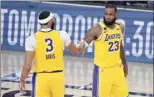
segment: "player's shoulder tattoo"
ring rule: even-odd
[[[102,33],[102,27],[98,24],[94,25],[92,28],[92,32],[91,33],[94,38],[94,40],[98,39],[98,36],[99,38],[101,31]]]

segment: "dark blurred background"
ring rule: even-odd
[[[154,1],[55,1],[58,2],[66,3],[79,4],[93,5],[97,6],[96,5],[100,6],[103,5],[101,6],[108,4],[114,4],[118,6],[119,7],[130,8],[145,9],[150,10],[148,9],[153,10],[154,8]]]

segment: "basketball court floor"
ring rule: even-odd
[[[91,97],[92,83],[93,62],[93,59],[91,58],[84,58],[68,56],[66,56],[64,57],[65,69],[65,97]],[[9,51],[2,51],[1,54],[1,97],[30,97],[31,91],[31,79],[32,73],[30,74],[28,79],[26,79],[26,85],[25,94],[21,95],[19,92],[18,87],[18,85],[20,74],[24,59],[24,54],[23,52]],[[130,93],[129,97],[153,97],[153,65],[151,64],[142,63],[128,62],[129,68],[129,73],[127,77],[127,80],[129,88],[129,93]]]

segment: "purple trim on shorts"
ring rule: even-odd
[[[36,73],[34,73],[32,79],[32,97],[35,97],[35,90],[36,78]]]
[[[92,97],[98,97],[98,92],[99,78],[99,67],[95,65],[94,65],[93,78],[92,92]]]

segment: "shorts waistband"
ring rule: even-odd
[[[56,73],[63,72],[63,70],[56,70],[54,71],[48,71],[36,72],[34,73]]]
[[[94,65],[98,66],[100,68],[107,69],[115,67],[122,67],[122,65],[115,65],[107,67],[100,67],[98,65],[94,64]]]

